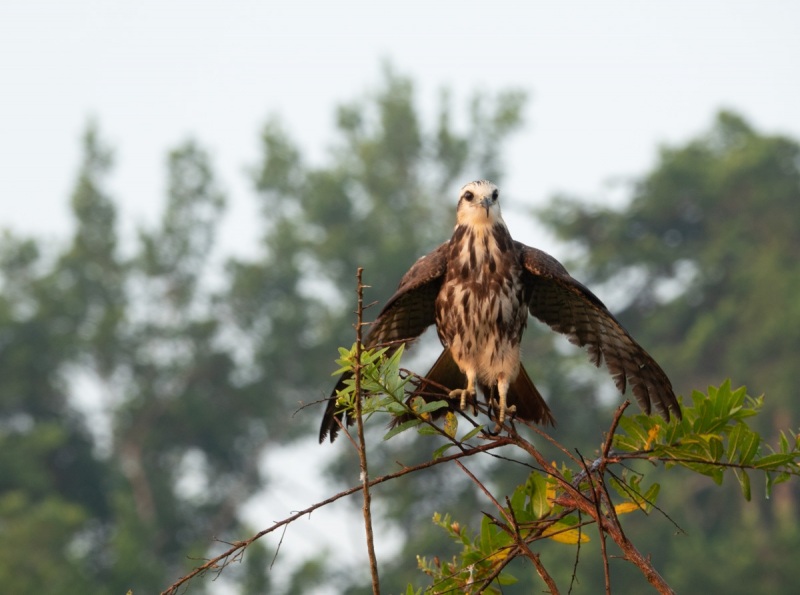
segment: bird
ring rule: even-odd
[[[501,213],[498,187],[485,179],[466,183],[460,190],[456,213],[456,224],[452,237],[418,260],[408,270],[370,328],[364,342],[366,349],[387,346],[389,355],[403,345],[412,343],[433,323],[444,350],[411,396],[420,395],[426,400],[450,399],[463,410],[476,396],[476,388],[480,388],[496,418],[498,429],[510,415],[545,426],[556,424],[551,411],[520,362],[520,344],[530,314],[580,347],[586,347],[592,363],[598,367],[604,362],[622,395],[629,385],[642,410],[650,415],[652,406],[666,420],[683,417],[669,378],[655,360],[640,346],[593,292],[571,276],[560,262],[545,252],[513,240]],[[344,413],[336,409],[336,397],[349,376],[343,374],[327,402],[319,433],[320,444],[328,437],[334,442]]]

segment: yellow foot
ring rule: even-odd
[[[460,398],[460,409],[463,410],[465,409],[468,397],[474,401],[476,394],[474,389],[465,388],[467,389],[455,389],[450,391],[449,396],[452,399]]]
[[[491,403],[492,409],[497,412],[497,432],[502,424],[506,420],[506,416],[513,416],[516,411],[516,406],[504,407],[500,406],[497,400],[493,399],[492,398]]]

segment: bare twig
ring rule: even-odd
[[[454,462],[476,485],[490,500],[501,514],[504,516],[509,523],[513,523],[513,517],[509,516],[509,514],[494,497],[480,480],[459,461]]]
[[[358,446],[357,450],[360,464],[363,499],[363,513],[373,591],[373,595],[380,595],[380,586],[377,562],[374,546],[374,539],[371,512],[371,498],[362,411],[361,386],[361,358],[363,349],[362,338],[363,312],[363,289],[362,278],[363,268],[359,267],[357,271],[357,290],[356,356],[353,370],[355,382],[355,407],[357,427]]]
[[[597,523],[600,538],[601,554],[603,565],[605,585],[605,591],[607,595],[610,595],[611,591],[610,574],[608,556],[606,544],[606,534],[601,524]],[[590,485],[590,491],[595,509],[596,514],[595,518],[600,518],[603,514],[601,508],[601,500],[599,494],[599,488],[596,488],[590,471],[583,456],[578,452],[582,464],[588,481]],[[602,475],[599,476],[602,484]]]
[[[603,447],[602,454],[602,459],[608,459],[611,448],[613,443],[613,439],[617,428],[620,422],[622,415],[627,407],[630,405],[630,401],[625,400],[616,410]]]
[[[245,540],[233,542],[230,548],[207,561],[176,581],[160,594],[163,595],[175,595],[180,587],[195,577],[209,571],[223,568],[238,554],[254,542],[268,534],[342,498],[349,496],[361,490],[363,486],[359,484],[297,512],[265,529]],[[509,439],[500,438],[492,442],[477,446],[446,456],[409,467],[405,467],[399,471],[369,480],[369,488],[405,475],[463,458],[475,455],[480,452],[487,452],[510,444]]]

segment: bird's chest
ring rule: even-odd
[[[460,345],[465,350],[479,349],[486,345],[501,342],[518,342],[527,320],[527,307],[522,279],[522,269],[507,231],[504,227],[482,231],[456,231],[452,240],[448,260],[448,267],[442,287],[436,301],[436,321],[440,338],[446,346],[455,347]]]

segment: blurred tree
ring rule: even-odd
[[[69,370],[80,362],[83,342],[91,336],[98,341],[113,321],[105,316],[114,296],[106,293],[101,281],[105,271],[86,261],[85,267],[70,267],[71,255],[100,246],[98,267],[104,266],[113,255],[113,240],[104,229],[113,224],[114,212],[97,185],[110,165],[110,154],[99,144],[94,128],[90,128],[84,138],[84,158],[72,202],[79,223],[73,248],[57,265],[43,257],[40,244],[4,233],[0,247],[0,475],[0,526],[3,538],[0,553],[0,584],[10,592],[88,593],[99,592],[93,579],[102,550],[97,542],[112,513],[108,494],[110,467],[95,456],[92,438],[83,421],[69,403]],[[86,289],[86,300],[74,300],[77,285]]]
[[[5,234],[0,251],[3,295],[0,301],[0,507],[5,547],[0,553],[0,581],[13,592],[28,593],[157,591],[188,564],[187,555],[203,555],[213,538],[243,531],[236,519],[237,506],[260,483],[255,462],[264,434],[251,431],[247,397],[232,381],[234,363],[220,343],[209,288],[203,286],[204,270],[223,203],[204,152],[192,142],[184,145],[169,156],[169,195],[162,220],[155,230],[141,230],[134,258],[123,258],[118,247],[115,206],[103,187],[113,159],[92,125],[84,137],[84,159],[72,199],[75,233],[65,252],[43,259],[38,243]],[[91,411],[91,432],[77,404]]]
[[[242,504],[264,484],[258,464],[266,448],[316,434],[321,407],[293,416],[298,405],[326,396],[337,346],[352,335],[351,297],[356,266],[364,266],[377,299],[386,299],[409,263],[443,239],[451,226],[456,187],[469,177],[498,176],[502,141],[520,124],[523,95],[516,91],[472,98],[466,116],[470,123],[463,131],[452,125],[451,100],[444,92],[433,124],[420,120],[411,82],[386,68],[381,86],[366,98],[338,109],[336,138],[327,165],[311,168],[275,119],[263,131],[264,158],[253,174],[263,214],[262,253],[252,260],[230,261],[227,285],[209,269],[210,253],[224,204],[205,151],[189,141],[168,156],[168,198],[160,220],[121,249],[115,203],[104,188],[114,160],[92,124],[84,137],[84,157],[71,203],[76,229],[65,250],[50,246],[43,257],[41,243],[4,234],[0,250],[0,351],[0,516],[17,541],[0,550],[0,578],[16,592],[155,592],[209,551],[215,538],[235,539],[245,531],[237,518]],[[321,559],[312,557],[289,577],[289,590],[301,593],[326,575]],[[254,593],[269,584],[263,556],[256,551],[242,578],[242,588]],[[11,581],[15,566],[36,550],[35,568]],[[458,486],[431,475],[443,493],[458,494]],[[416,497],[410,492],[393,510],[402,516]],[[49,524],[47,548],[37,546],[45,519]],[[345,572],[341,589],[354,580]],[[383,464],[393,465],[391,452]]]
[[[800,168],[800,145],[788,137],[760,134],[737,114],[721,111],[710,131],[680,146],[662,148],[657,166],[633,186],[631,201],[616,209],[560,195],[542,212],[545,223],[562,238],[577,248],[583,277],[621,299],[611,306],[625,325],[649,349],[671,377],[679,393],[720,383],[729,375],[735,385],[746,385],[752,395],[766,393],[765,416],[772,426],[758,428],[765,436],[775,438],[778,428],[797,427],[800,414],[793,371],[800,348]],[[664,560],[665,574],[678,592],[793,593],[800,576],[792,560],[800,545],[797,518],[798,487],[793,484],[780,485],[770,499],[745,503],[737,498],[721,498],[717,487],[696,478],[680,485],[665,480],[660,504],[690,535],[674,538],[675,528],[667,522],[632,531],[632,538],[648,541],[656,559]],[[725,567],[724,572],[708,572],[710,567]]]
[[[262,399],[264,419],[272,440],[281,441],[316,432],[324,406],[309,408],[289,422],[297,404],[321,399],[330,393],[338,346],[353,339],[355,270],[364,266],[369,301],[385,302],[413,261],[447,238],[453,225],[458,186],[481,176],[500,179],[503,141],[520,126],[525,95],[509,90],[493,96],[477,94],[469,101],[463,131],[456,128],[450,95],[443,91],[435,121],[427,125],[415,104],[413,83],[386,67],[381,85],[365,99],[341,106],[337,112],[337,137],[323,166],[305,164],[300,151],[277,121],[269,121],[262,134],[263,162],[253,173],[264,221],[263,252],[257,261],[231,261],[230,315],[239,327],[240,341],[254,344],[253,375],[245,389]],[[389,590],[404,590],[407,580],[419,579],[412,565],[423,544],[448,542],[429,522],[433,508],[417,506],[432,491],[440,494],[442,502],[463,501],[465,506],[476,501],[462,473],[425,473],[408,482],[408,490],[387,495],[385,520],[400,529],[408,540],[396,563],[382,575]],[[396,461],[426,457],[406,442],[402,451],[387,449],[371,462],[372,473],[396,468]],[[337,443],[338,452],[344,455],[330,470],[339,481],[349,483],[353,476],[353,452]],[[352,582],[363,588],[364,577],[347,572],[339,575],[339,589]],[[408,533],[407,526],[420,528]]]
[[[236,539],[247,531],[238,518],[243,503],[271,480],[258,471],[263,452],[315,434],[323,407],[297,408],[327,396],[338,345],[350,342],[355,269],[364,266],[369,300],[385,301],[413,260],[447,238],[454,221],[455,192],[460,183],[483,176],[502,182],[502,143],[520,126],[524,95],[516,91],[474,96],[459,127],[449,95],[443,92],[434,122],[421,118],[412,83],[386,67],[381,84],[369,96],[338,108],[335,139],[324,164],[309,165],[278,120],[270,120],[262,132],[263,157],[252,175],[262,213],[263,234],[257,256],[230,261],[222,275],[208,266],[224,204],[205,151],[188,142],[169,154],[167,203],[158,224],[139,231],[127,254],[120,247],[114,202],[104,188],[113,158],[91,125],[84,139],[84,158],[71,202],[76,229],[65,250],[7,233],[0,238],[0,481],[0,583],[11,592],[92,593],[157,592],[208,552],[215,538]],[[733,114],[722,114],[710,133],[679,148],[663,149],[660,164],[635,187],[632,203],[617,211],[561,197],[544,218],[563,238],[581,247],[583,280],[626,289],[627,300],[613,310],[668,371],[682,393],[734,374],[734,382],[769,391],[778,428],[797,418],[790,364],[798,350],[798,181],[798,146],[790,139],[760,135]],[[660,503],[708,538],[686,544],[667,522],[642,537],[674,572],[676,589],[758,590],[756,567],[774,570],[775,591],[797,582],[791,557],[798,544],[794,493],[776,489],[771,506],[738,508],[738,498],[720,505],[705,484],[666,485]],[[377,491],[388,526],[400,528],[406,540],[394,561],[381,560],[388,591],[404,590],[407,581],[425,582],[413,568],[416,554],[443,553],[446,539],[428,520],[434,510],[452,512],[462,519],[477,518],[481,505],[460,472],[438,470],[409,477],[404,490]],[[561,423],[559,440],[589,449],[603,400],[581,352],[563,349],[532,323],[525,361]],[[286,592],[304,592],[334,577],[341,592],[362,592],[366,580],[349,570],[329,567],[316,551],[301,568],[290,570]],[[409,435],[374,451],[373,474],[428,457]],[[243,593],[269,589],[265,551],[258,549],[240,576]],[[727,565],[730,543],[754,561],[713,579],[707,576],[708,559]],[[355,467],[349,448],[336,444],[340,457],[330,474],[344,483]],[[520,483],[525,473],[515,468],[494,474],[499,489]],[[587,570],[581,584],[594,586],[600,569]],[[507,593],[528,592],[531,582],[525,579]]]
[[[631,203],[618,211],[564,197],[556,198],[544,215],[547,223],[564,239],[581,247],[582,266],[591,282],[623,285],[628,299],[617,311],[637,336],[657,338],[658,353],[670,369],[675,370],[677,387],[685,393],[690,387],[705,386],[732,374],[754,393],[768,392],[773,409],[795,407],[793,366],[800,343],[800,326],[791,322],[800,316],[800,307],[794,297],[800,289],[800,229],[796,224],[800,219],[800,149],[796,142],[784,137],[759,134],[738,115],[722,111],[710,132],[680,147],[662,149],[657,167],[634,186]]]

